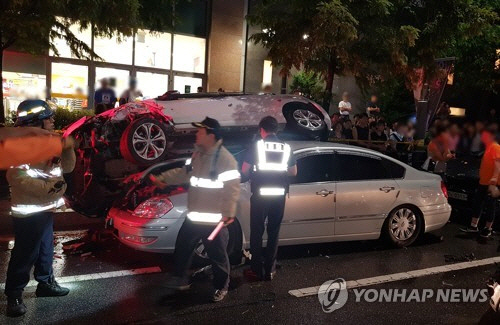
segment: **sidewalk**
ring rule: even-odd
[[[56,213],[54,219],[54,229],[58,231],[83,230],[91,228],[103,228],[104,220],[96,218],[90,218],[79,214],[75,212],[65,212],[63,213]],[[9,214],[10,208],[10,202],[4,199],[0,201],[0,235],[9,235],[13,234],[12,221]]]

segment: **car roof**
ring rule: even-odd
[[[340,150],[342,149],[347,150],[360,151],[368,153],[376,154],[377,156],[382,154],[373,150],[360,147],[356,146],[338,143],[329,142],[309,141],[291,141],[287,142],[291,147],[294,152],[299,151],[306,149],[316,149],[314,148],[323,149],[333,149]]]
[[[340,143],[327,142],[313,141],[286,141],[291,147],[293,152],[297,153],[301,151],[307,151],[316,149],[321,150],[331,149],[332,150],[343,150],[374,155],[380,157],[384,158],[391,161],[403,166],[408,169],[410,166],[394,158],[377,151],[357,146],[344,144]]]

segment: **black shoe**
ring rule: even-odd
[[[7,300],[7,304],[6,315],[9,317],[18,317],[23,315],[26,313],[27,309],[24,303],[23,302],[22,298],[8,298]]]
[[[47,283],[39,283],[36,290],[36,296],[39,297],[51,297],[64,296],[68,294],[70,290],[68,288],[62,287],[54,280],[56,279],[52,279]]]
[[[477,226],[475,227],[469,226],[467,227],[462,227],[461,226],[460,231],[468,233],[478,233],[479,231]]]
[[[165,285],[167,288],[180,291],[184,291],[190,289],[191,284],[190,284],[189,280],[180,277],[174,276],[173,277],[169,279]]]
[[[218,302],[222,301],[225,297],[227,295],[228,291],[224,289],[216,289],[212,297],[212,301],[214,302]]]
[[[492,230],[487,228],[483,228],[480,233],[480,236],[484,238],[489,238],[491,235],[492,234]]]

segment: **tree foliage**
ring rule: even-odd
[[[293,91],[299,90],[302,94],[302,95],[315,101],[320,103],[323,98],[322,88],[323,89],[322,81],[316,73],[308,71],[302,71],[304,72],[299,72],[293,76],[292,81],[290,85],[290,90]]]
[[[380,81],[403,77],[409,82],[415,77],[414,72],[416,68],[424,68],[426,78],[431,78],[435,69],[435,59],[449,54],[453,45],[470,40],[481,35],[498,20],[498,15],[493,6],[486,4],[497,0],[363,0],[358,1],[344,0],[264,0],[255,6],[248,17],[251,24],[262,26],[262,32],[252,35],[251,39],[267,48],[273,65],[282,67],[281,73],[287,74],[292,67],[314,71],[324,76],[326,83],[326,93],[331,92],[333,75],[351,74],[355,76],[360,86],[367,88]]]

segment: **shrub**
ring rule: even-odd
[[[67,109],[57,108],[55,111],[54,119],[55,129],[60,130],[68,126],[81,118],[85,116],[94,116],[94,110],[75,110],[71,111]]]

